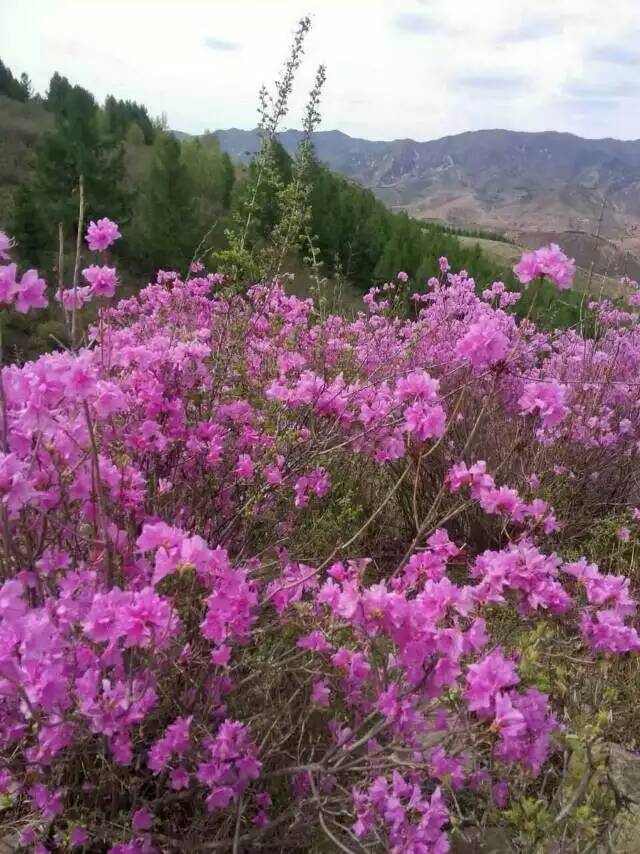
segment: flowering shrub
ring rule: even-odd
[[[469,276],[452,273],[442,257],[439,277],[417,298],[418,318],[402,321],[391,312],[393,295],[406,279],[387,285],[384,303],[373,289],[357,319],[317,318],[312,301],[288,296],[278,282],[253,285],[243,297],[226,290],[221,277],[194,266],[189,282],[168,271],[134,297],[107,309],[78,352],[57,352],[2,371],[4,449],[0,456],[3,540],[0,600],[0,817],[33,851],[85,849],[115,853],[169,850],[249,850],[263,838],[292,851],[316,832],[337,849],[445,853],[453,827],[483,823],[536,790],[543,771],[557,781],[553,756],[566,731],[559,699],[543,689],[504,624],[556,633],[559,642],[586,656],[628,655],[640,650],[629,578],[553,552],[553,544],[572,537],[571,519],[557,517],[540,488],[580,468],[573,499],[588,508],[604,482],[616,505],[635,502],[632,470],[640,445],[636,384],[640,362],[640,335],[633,315],[608,319],[597,339],[585,340],[572,331],[548,335],[494,305],[504,292],[495,282],[480,299]],[[525,264],[528,274],[549,276],[564,287],[568,268],[554,249]],[[83,272],[93,294],[112,297],[116,279],[113,268],[92,266]],[[88,245],[101,252],[119,235],[114,224],[102,219],[89,227]],[[601,465],[613,456],[625,465]]]

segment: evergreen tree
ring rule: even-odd
[[[14,198],[12,215],[9,225],[9,232],[16,237],[17,243],[14,253],[21,263],[27,266],[42,269],[51,265],[52,258],[47,252],[47,248],[52,248],[54,244],[53,224],[45,215],[43,207],[33,186],[29,184],[23,184],[18,190]]]
[[[129,241],[132,254],[148,272],[154,269],[185,269],[198,242],[197,228],[198,224],[193,205],[193,187],[188,170],[182,160],[180,144],[172,137],[163,134],[158,136],[153,145],[153,154],[147,175],[140,189],[139,197]]]
[[[132,123],[136,123],[142,132],[144,144],[151,144],[154,137],[154,129],[146,107],[135,102],[116,99],[112,94],[105,99],[104,111],[106,115],[106,122],[109,132],[118,139],[124,139]]]
[[[32,83],[28,75],[24,71],[20,76],[20,82],[19,84],[22,91],[24,97],[20,99],[25,101],[30,100],[33,95],[33,90]]]
[[[193,195],[192,206],[196,230],[200,238],[208,235],[207,243],[210,248],[221,245],[221,238],[227,223],[234,177],[232,164],[228,156],[221,151],[217,138],[212,136],[202,140],[198,139],[185,141],[180,144],[182,162],[186,170]]]
[[[96,103],[90,93],[80,87],[73,87],[67,92],[64,102],[58,101],[54,130],[44,137],[38,151],[36,163],[36,189],[47,214],[54,222],[62,221],[67,229],[71,230],[77,217],[77,200],[75,194],[80,174],[84,176],[87,217],[107,216],[121,221],[127,214],[129,199],[123,189],[124,173],[123,149],[120,143],[101,136],[98,130]]]
[[[126,140],[128,144],[135,146],[141,146],[145,144],[145,140],[143,131],[139,124],[135,121],[129,125],[126,135]]]
[[[22,74],[20,80],[16,79],[9,68],[0,60],[0,93],[14,100],[25,101],[29,99],[31,93],[30,82],[26,74]]]
[[[221,171],[222,175],[221,184],[221,198],[223,209],[227,211],[231,208],[232,195],[235,181],[235,172],[233,164],[230,157],[227,152],[223,152],[221,159]]]
[[[67,78],[62,76],[55,71],[51,78],[45,101],[45,105],[47,109],[53,112],[60,112],[72,88]]]
[[[77,189],[80,175],[84,176],[86,211],[87,218],[108,216],[121,222],[126,218],[130,202],[123,188],[124,176],[123,146],[101,135],[98,128],[97,105],[91,93],[79,86],[71,86],[67,80],[56,73],[52,76],[47,98],[47,105],[55,114],[54,128],[42,138],[37,150],[33,183],[18,193],[14,202],[14,235],[26,258],[32,262],[55,250],[57,241],[55,230],[58,222],[62,222],[67,235],[72,235],[76,227],[77,217]]]

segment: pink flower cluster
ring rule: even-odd
[[[24,314],[35,308],[45,308],[48,304],[46,293],[46,284],[34,269],[28,270],[18,279],[17,272],[17,265],[13,263],[0,265],[0,309],[13,308],[20,313]],[[0,259],[9,260],[8,252],[13,246],[13,242],[0,230]]]
[[[477,296],[475,281],[440,261],[440,278],[431,280],[412,320],[396,318],[370,294],[367,313],[318,319],[311,301],[289,296],[277,282],[253,285],[243,296],[220,292],[221,277],[196,268],[188,282],[165,270],[143,291],[104,310],[84,349],[53,353],[1,372],[8,435],[0,459],[2,578],[0,585],[0,794],[8,793],[24,844],[43,852],[57,838],[119,854],[161,851],[167,839],[200,839],[230,850],[236,831],[248,849],[272,830],[285,833],[291,804],[315,828],[336,820],[339,833],[396,852],[446,852],[452,809],[481,814],[486,803],[503,807],[548,766],[559,727],[556,701],[529,681],[516,650],[496,641],[492,616],[515,611],[521,621],[555,623],[586,656],[637,653],[640,645],[629,579],[550,552],[560,523],[538,489],[582,465],[584,495],[595,498],[603,455],[617,455],[605,474],[619,503],[636,499],[623,472],[640,450],[637,380],[640,363],[640,330],[612,322],[595,341],[570,332],[548,336]],[[92,295],[114,295],[116,270],[91,264],[83,273]],[[101,252],[114,238],[114,224],[102,219],[90,227],[90,246]],[[489,532],[485,540],[463,543],[472,528]],[[398,516],[405,511],[411,533],[405,543]]]
[[[115,295],[116,287],[118,282],[116,269],[108,266],[93,264],[82,270],[82,275],[88,285],[58,290],[56,294],[56,299],[68,313],[80,309],[95,298],[101,298],[112,299]],[[87,231],[86,240],[89,247],[92,251],[103,251],[117,239],[121,236],[116,224],[104,217],[96,223],[92,221]]]

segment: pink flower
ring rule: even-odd
[[[91,293],[96,296],[102,296],[108,298],[112,298],[115,294],[115,290],[117,283],[116,269],[105,266],[92,265],[82,271],[83,277],[89,282],[91,289]]]
[[[565,404],[565,387],[555,380],[525,383],[523,393],[518,402],[522,413],[532,413],[538,409],[544,427],[554,427],[561,423],[567,416],[569,411]]]
[[[331,651],[331,646],[327,641],[324,634],[321,630],[316,630],[298,639],[297,644],[299,648],[305,649],[317,652],[327,652]]]
[[[76,827],[71,830],[70,836],[70,840],[72,847],[80,847],[86,844],[89,838],[89,835],[85,828],[81,827]]]
[[[413,371],[406,376],[399,379],[396,385],[396,396],[398,400],[403,401],[414,398],[419,398],[430,403],[434,403],[438,401],[438,396],[439,382],[431,377],[424,371]]]
[[[439,257],[439,267],[441,272],[444,273],[448,272],[450,269],[450,265],[447,258],[444,256]]]
[[[469,665],[467,676],[467,688],[464,695],[470,710],[482,713],[488,713],[493,709],[497,692],[504,688],[512,686],[520,681],[512,661],[504,656],[503,650],[499,647],[476,663]]]
[[[404,409],[404,429],[415,436],[420,442],[430,438],[439,438],[444,434],[446,418],[443,408],[439,405],[430,405],[417,401]]]
[[[509,785],[504,781],[498,781],[492,788],[492,796],[496,805],[499,809],[503,809],[508,805],[510,794]]]
[[[403,282],[403,283],[408,281],[409,277],[407,273],[403,271],[399,271],[397,275],[397,279],[401,282]]]
[[[190,731],[192,716],[179,718],[167,727],[163,736],[150,747],[148,758],[148,765],[154,774],[160,773],[174,755],[183,755],[190,746]]]
[[[15,579],[8,579],[0,588],[0,619],[10,620],[18,618],[27,612],[27,606],[22,597],[24,590],[23,583]]]
[[[484,317],[470,326],[469,330],[456,345],[456,350],[459,355],[471,362],[472,366],[478,370],[484,369],[494,363],[503,360],[507,354],[509,341],[506,335],[500,330],[495,322],[488,317]]]
[[[63,306],[66,311],[72,311],[74,307],[79,310],[85,303],[90,302],[91,296],[91,286],[82,286],[75,289],[71,288],[56,291],[56,300]]]
[[[146,808],[141,808],[134,813],[132,817],[132,830],[137,834],[151,829],[153,818],[153,814]]]
[[[227,666],[231,657],[232,648],[224,644],[211,652],[211,661],[218,666]]]
[[[629,528],[625,527],[621,527],[618,531],[618,537],[620,541],[625,543],[629,542],[630,538],[630,532]]]
[[[534,279],[538,277],[545,277],[549,279],[560,289],[566,289],[571,286],[575,272],[575,267],[573,259],[569,259],[560,249],[558,245],[553,243],[547,247],[543,247],[523,255],[520,261],[514,266],[513,271],[522,284],[527,285]]]
[[[312,703],[324,707],[329,707],[330,691],[327,685],[326,679],[315,680],[312,687],[311,698]]]
[[[0,231],[0,259],[9,260],[8,250],[10,250],[14,245],[13,239],[9,237],[2,231]]]
[[[184,768],[180,767],[170,771],[170,784],[172,789],[177,790],[189,788],[190,778],[189,773]]]
[[[29,270],[23,275],[18,288],[18,292],[15,307],[18,312],[22,313],[26,313],[32,308],[44,308],[48,306],[48,301],[45,295],[46,285],[45,281],[39,277],[37,271],[33,270]]]
[[[4,303],[10,305],[19,288],[16,276],[17,270],[17,266],[14,262],[13,264],[5,265],[0,266],[0,305]]]
[[[253,479],[255,466],[253,461],[248,454],[241,454],[240,453],[235,471],[239,478],[242,480],[248,481]]]
[[[62,801],[64,792],[61,788],[53,792],[43,784],[39,783],[32,786],[29,792],[30,797],[35,806],[39,809],[45,819],[50,819],[56,817],[63,811],[63,805]]]
[[[121,237],[117,224],[106,218],[101,218],[97,222],[91,221],[87,230],[86,239],[88,246],[91,251],[103,251],[109,247],[113,242]]]
[[[228,786],[220,786],[212,789],[206,800],[207,807],[209,811],[225,807],[234,799],[234,793],[232,788]]]

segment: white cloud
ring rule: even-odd
[[[261,83],[273,81],[283,60],[296,19],[311,10],[314,22],[286,125],[297,125],[317,64],[327,63],[328,78],[323,105],[323,126],[370,138],[410,137],[424,139],[481,127],[504,127],[526,130],[556,129],[591,136],[639,137],[640,94],[633,85],[633,50],[628,34],[640,31],[640,4],[635,0],[473,0],[237,0],[113,0],[106,5],[67,0],[0,0],[0,56],[15,72],[28,71],[37,89],[44,91],[54,69],[90,89],[100,100],[110,93],[146,103],[153,115],[165,111],[172,127],[197,133],[206,127],[255,126],[257,93]]]

